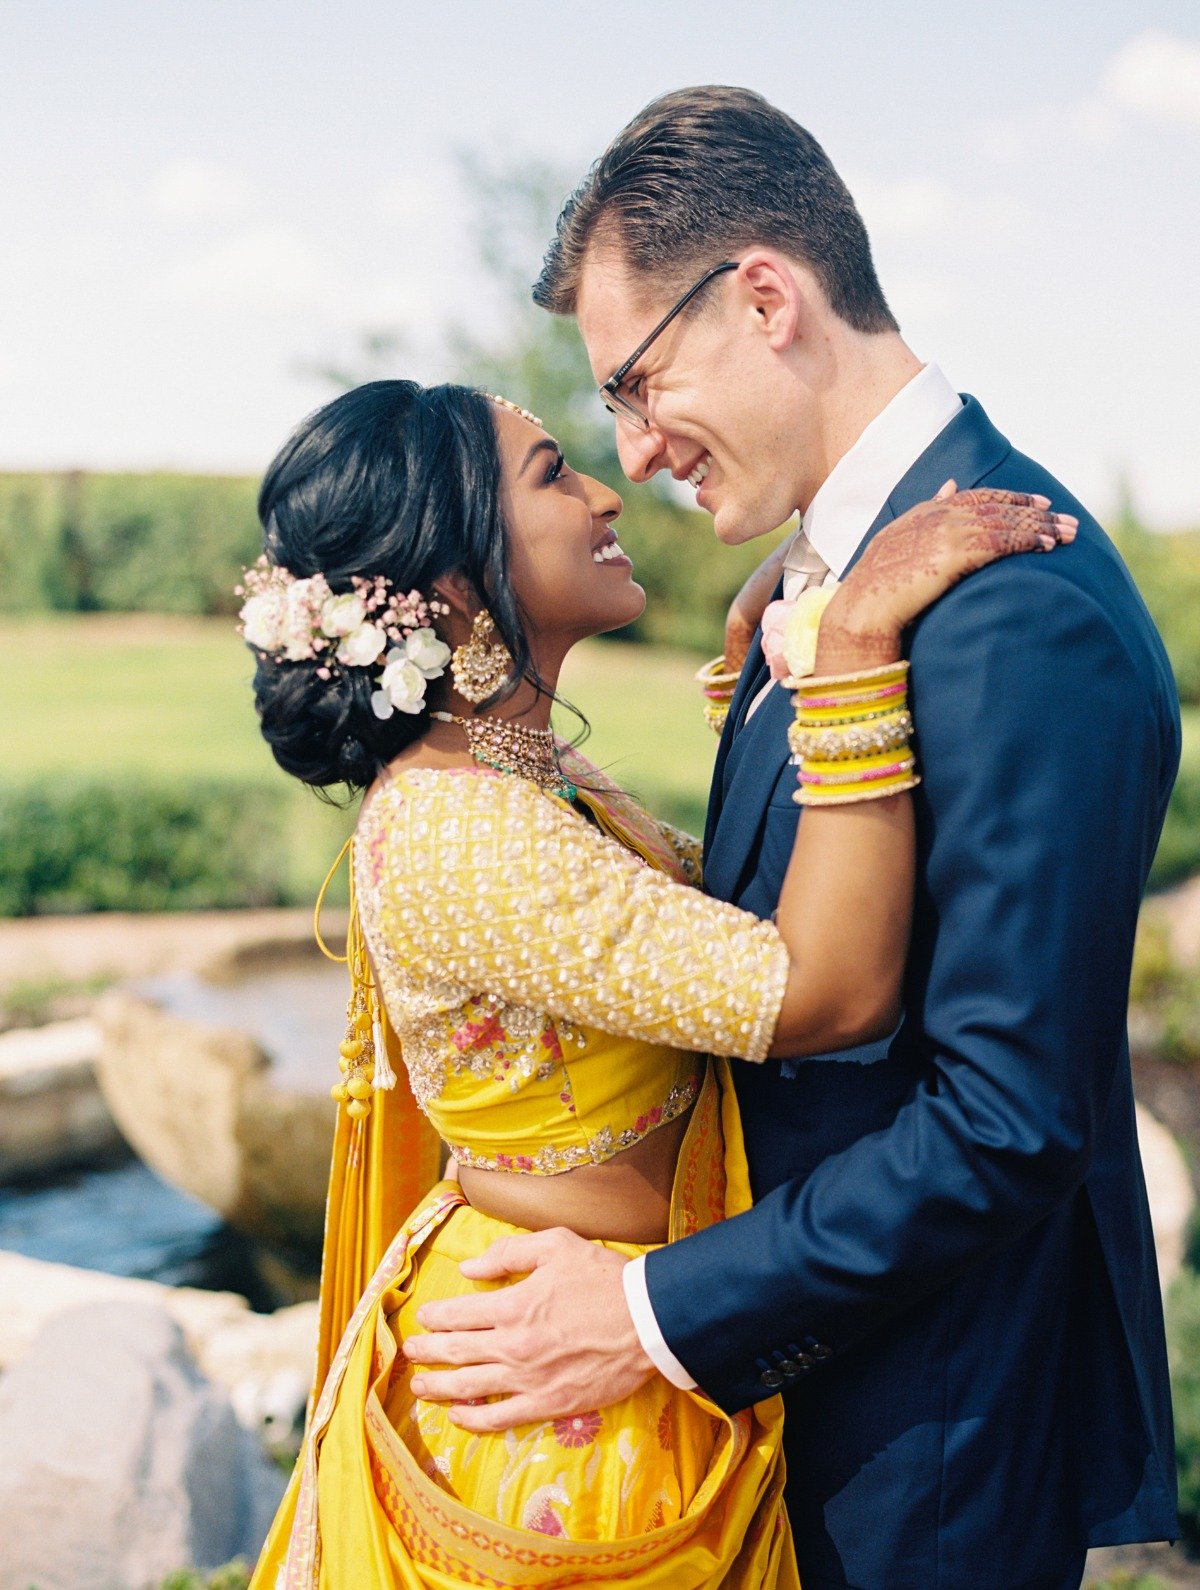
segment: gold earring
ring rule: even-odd
[[[470,639],[453,651],[451,658],[451,669],[456,690],[465,699],[473,704],[481,702],[496,692],[509,676],[513,663],[511,655],[501,640],[495,638],[495,626],[487,609],[481,609],[474,620]]]

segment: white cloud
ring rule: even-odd
[[[162,288],[168,301],[188,307],[224,310],[247,310],[264,314],[337,310],[340,284],[334,267],[301,235],[285,227],[265,223],[242,232],[207,249],[174,269],[167,277]]]
[[[1110,62],[1103,79],[1104,90],[1117,103],[1168,121],[1191,127],[1200,127],[1200,42],[1151,28],[1130,40]]]
[[[246,212],[253,198],[253,186],[241,173],[205,159],[177,162],[161,171],[152,183],[151,198],[157,213],[169,222],[200,223],[235,219]]]
[[[1096,90],[1067,104],[1046,105],[1023,116],[992,121],[981,130],[983,151],[999,163],[1013,165],[1048,149],[1098,150],[1113,146],[1137,113],[1186,127],[1200,127],[1200,42],[1153,28],[1133,37],[1109,60]]]

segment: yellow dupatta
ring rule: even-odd
[[[378,996],[357,908],[352,835],[342,848],[323,882],[314,910],[314,936],[324,956],[347,967],[351,984],[348,1007],[351,1028],[355,1011],[365,1008],[372,1016],[376,1044],[382,1044],[395,1083],[374,1089],[369,1114],[354,1120],[344,1106],[339,1108],[332,1153],[322,1250],[319,1327],[315,1379],[309,1405],[310,1414],[324,1384],[330,1364],[358,1302],[398,1229],[439,1177],[442,1160],[441,1142],[413,1098],[399,1042]],[[579,801],[588,807],[600,829],[667,874],[686,882],[675,852],[651,816],[574,749],[560,742],[560,758],[565,772],[577,782]],[[349,918],[345,955],[338,955],[327,945],[320,927],[321,912],[332,880],[349,855]]]

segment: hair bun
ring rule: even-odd
[[[432,608],[436,579],[460,572],[487,604],[514,662],[514,686],[529,668],[530,652],[507,571],[507,538],[500,503],[501,468],[492,405],[482,394],[462,386],[422,387],[408,380],[375,381],[339,396],[303,421],[271,463],[260,490],[258,507],[267,559],[299,582],[323,575],[322,588],[339,597],[384,580],[394,593],[419,591]],[[429,713],[397,710],[385,719],[375,714],[371,697],[380,685],[380,669],[365,665],[330,666],[319,648],[313,657],[297,642],[289,660],[276,660],[276,649],[256,650],[255,699],[263,734],[281,768],[318,790],[367,788],[387,764],[426,730]],[[269,639],[270,624],[257,626],[247,639]],[[389,626],[404,631],[402,619]]]

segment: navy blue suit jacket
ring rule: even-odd
[[[931,608],[910,632],[911,696],[923,782],[917,792],[918,878],[903,1020],[892,1040],[843,1054],[757,1066],[734,1062],[756,1202],[751,1212],[649,1255],[648,1294],[670,1348],[722,1407],[740,1409],[780,1384],[787,1400],[788,1495],[803,1583],[882,1590],[1007,1590],[1043,1582],[1087,1545],[1176,1535],[1173,1439],[1159,1284],[1135,1123],[1125,1022],[1136,917],[1180,756],[1178,700],[1163,645],[1123,563],[1096,523],[1056,479],[1012,448],[972,398],[897,486],[866,538],[949,479],[1043,494],[1081,519],[1077,542],[1048,556],[1010,557],[970,577]],[[744,727],[744,710],[767,676],[755,641],[719,750],[706,839],[706,888],[764,917],[775,909],[799,819],[785,738],[791,702],[776,690]]]

